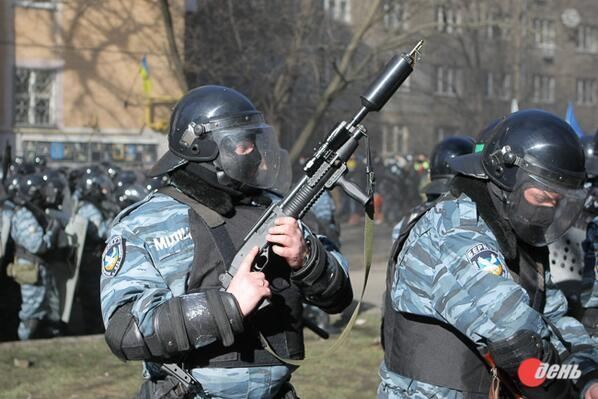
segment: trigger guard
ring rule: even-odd
[[[264,270],[268,264],[269,262],[271,250],[271,246],[268,245],[266,249],[262,249],[258,255],[256,256],[256,260],[253,266],[253,270],[256,271],[260,272]]]

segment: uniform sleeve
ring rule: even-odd
[[[142,334],[152,335],[153,331],[153,326],[151,322],[154,309],[172,297],[172,293],[153,263],[145,248],[145,242],[126,229],[115,229],[109,239],[102,261],[101,296],[102,314],[106,327],[113,313],[121,306],[129,302],[134,302],[131,312],[135,316]],[[108,271],[109,262],[114,262],[114,267]],[[121,247],[114,243],[119,240],[123,243]]]
[[[78,215],[88,220],[93,227],[90,231],[95,235],[97,239],[106,239],[108,234],[109,226],[108,221],[105,220],[100,210],[91,204],[86,203],[81,206],[77,212]]]
[[[303,294],[306,301],[319,307],[329,313],[339,313],[350,304],[353,298],[353,294],[348,272],[348,262],[332,242],[324,236],[314,236],[306,226],[301,223],[304,237],[310,248],[310,257],[301,269],[292,273],[292,278]]]
[[[529,306],[529,297],[523,288],[510,279],[504,258],[497,248],[496,242],[491,237],[472,231],[457,229],[442,241],[440,248],[442,259],[438,259],[438,265],[435,270],[435,287],[432,297],[433,310],[479,345],[487,341],[499,341],[509,338],[521,330],[529,330],[543,337],[547,336],[548,332],[540,314]]]
[[[528,296],[524,289],[510,279],[503,256],[498,250],[494,237],[472,230],[457,228],[442,237],[438,236],[432,229],[424,232],[404,256],[398,259],[401,267],[397,267],[393,292],[391,296],[395,310],[434,317],[455,327],[478,345],[484,345],[489,341],[498,341],[510,337],[520,330],[530,330],[546,338],[548,333],[540,315],[528,305]]]
[[[18,208],[12,216],[11,227],[11,236],[15,243],[15,244],[24,248],[29,252],[33,254],[44,254],[51,245],[51,239],[50,234],[46,234],[44,230],[30,211],[25,208]]]
[[[584,326],[577,320],[571,317],[565,316],[568,308],[567,300],[563,292],[555,287],[547,272],[547,278],[546,303],[544,309],[544,314],[547,320],[552,324],[550,328],[558,330],[551,335],[550,341],[564,359],[564,363],[578,365],[582,375],[598,369],[598,343],[589,336]],[[567,348],[561,338],[570,346]]]

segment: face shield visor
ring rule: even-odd
[[[587,195],[587,190],[580,188],[569,188],[556,184],[519,170],[517,178],[518,183],[512,192],[508,193],[506,210],[508,220],[518,237],[530,245],[538,247],[546,245],[559,239],[573,225],[583,208]]]
[[[286,193],[290,187],[291,181],[291,169],[287,151],[281,149],[273,129],[267,124],[261,123],[251,126],[242,126],[229,128],[220,132],[215,132],[212,136],[218,147],[218,158],[213,162],[230,178],[251,187],[270,190],[282,194]]]

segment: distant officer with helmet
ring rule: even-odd
[[[457,156],[467,154],[474,152],[475,145],[473,141],[470,137],[462,136],[453,136],[445,139],[436,145],[431,157],[429,170],[430,174],[430,182],[424,187],[423,191],[427,199],[425,203],[417,206],[406,216],[393,227],[392,236],[393,241],[397,239],[402,225],[409,220],[412,215],[418,214],[421,209],[437,199],[442,195],[449,191],[450,182],[455,175],[448,163],[449,160]]]
[[[179,397],[266,398],[293,397],[289,381],[294,367],[284,363],[265,350],[260,335],[281,357],[299,359],[304,355],[301,315],[303,299],[330,312],[339,312],[352,302],[352,293],[345,260],[292,218],[280,218],[267,239],[273,244],[274,262],[265,273],[250,271],[256,249],[248,255],[226,291],[222,290],[219,278],[226,270],[245,234],[275,196],[286,191],[290,180],[287,154],[279,146],[273,130],[247,98],[235,90],[220,86],[203,86],[192,90],[179,101],[172,113],[169,136],[169,150],[150,171],[150,176],[170,175],[169,184],[118,215],[114,222],[102,260],[102,308],[108,345],[120,359],[145,360],[146,379],[139,397]],[[258,304],[269,297],[271,304],[258,311]],[[177,363],[178,378],[169,363]],[[181,381],[198,381],[192,388]]]
[[[46,338],[62,335],[65,327],[60,318],[59,274],[68,255],[69,241],[60,222],[44,213],[46,208],[57,209],[62,199],[45,181],[40,173],[16,176],[12,183],[15,187],[15,207],[11,222],[11,237],[15,244],[15,253],[14,260],[9,266],[8,272],[21,286],[21,294],[22,302],[19,314],[20,323],[18,329],[18,335],[21,340],[37,338]]]
[[[598,348],[578,321],[566,316],[567,303],[560,291],[549,292],[547,244],[559,238],[574,222],[582,208],[586,194],[583,185],[585,177],[583,149],[576,135],[564,121],[549,113],[538,110],[526,110],[512,114],[497,124],[482,152],[453,158],[449,163],[458,174],[452,181],[450,192],[405,225],[393,247],[387,278],[387,293],[384,317],[384,360],[380,368],[381,382],[378,391],[378,398],[473,398],[522,396],[532,398],[598,398]],[[547,379],[538,387],[525,386],[518,376],[518,366],[529,357],[551,364],[577,364],[581,373],[573,379]],[[500,393],[494,392],[500,381]]]
[[[105,203],[114,201],[112,197],[114,188],[114,184],[106,172],[102,168],[92,166],[84,168],[76,184],[74,195],[75,213],[88,221],[79,274],[78,289],[78,296],[81,303],[85,333],[98,333],[103,331],[103,325],[101,316],[100,299],[101,258],[111,221],[113,216],[106,209]]]
[[[579,295],[579,302],[573,301],[573,315],[581,321],[594,339],[598,342],[598,204],[598,134],[586,137],[582,140],[584,144],[586,159],[586,169],[588,177],[588,184],[590,192],[590,196],[586,202],[585,212],[580,219],[581,226],[585,228],[585,239],[583,243],[584,255],[584,265],[582,275],[581,291]]]

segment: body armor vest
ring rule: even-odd
[[[302,296],[299,290],[290,280],[290,268],[281,257],[276,256],[271,259],[270,274],[266,273],[272,292],[271,305],[260,310],[245,319],[245,331],[235,337],[235,343],[227,348],[219,341],[194,351],[185,361],[185,368],[204,367],[225,367],[230,368],[279,365],[283,364],[263,348],[258,331],[262,334],[279,356],[294,359],[300,359],[304,357],[302,313]],[[194,256],[191,271],[187,281],[187,293],[222,288],[219,278],[227,269],[250,229],[265,211],[263,207],[243,205],[236,205],[234,215],[229,217],[221,216],[193,199],[170,187],[159,191],[189,206],[190,233],[194,243]]]
[[[402,227],[399,237],[394,243],[389,261],[386,282],[385,306],[382,335],[385,363],[389,370],[403,376],[434,385],[461,391],[466,399],[487,398],[490,390],[491,376],[486,362],[482,357],[472,341],[455,328],[434,318],[394,311],[391,305],[392,301],[390,296],[397,258],[414,226],[425,213],[441,201],[453,200],[455,196],[447,195],[434,202],[428,203]],[[541,263],[543,254],[547,256],[546,248],[527,248],[523,245],[518,245],[518,256],[514,259],[507,259],[507,266],[516,281],[527,290],[531,306],[540,313],[544,305],[544,283]],[[491,223],[487,225],[494,231],[495,227]],[[499,246],[507,245],[499,241]],[[495,237],[503,237],[496,233]]]

